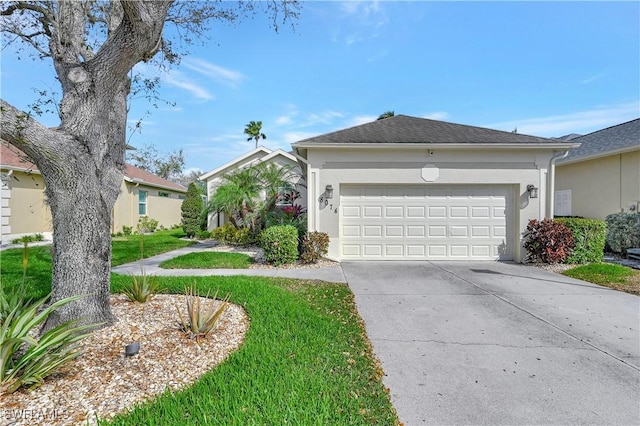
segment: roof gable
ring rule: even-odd
[[[225,174],[229,171],[238,169],[254,162],[263,162],[271,160],[278,157],[282,157],[294,163],[297,163],[297,159],[292,155],[280,149],[272,150],[261,146],[240,156],[222,165],[199,177],[199,180],[205,181],[211,178]]]
[[[306,139],[292,144],[296,146],[323,144],[395,144],[399,143],[408,144],[414,143],[445,144],[466,144],[470,143],[489,144],[559,144],[558,140],[483,128],[403,115],[396,116]]]
[[[568,156],[558,162],[559,164],[584,160],[596,157],[604,156],[622,152],[636,150],[640,149],[640,118],[606,128],[571,140],[571,142],[581,143],[579,148],[572,150]]]

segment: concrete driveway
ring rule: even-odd
[[[366,324],[368,334],[385,373],[384,382],[390,389],[392,401],[404,425],[492,424],[599,424],[640,425],[640,298],[534,268],[511,263],[489,262],[354,262],[341,264],[347,281],[355,294],[357,307]]]

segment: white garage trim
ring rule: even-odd
[[[426,260],[512,260],[514,255],[513,220],[513,187],[505,185],[342,185],[340,189],[340,255],[342,260]]]

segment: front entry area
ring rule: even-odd
[[[506,185],[343,185],[340,189],[340,253],[343,260],[513,260],[513,189]]]

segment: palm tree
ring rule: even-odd
[[[395,116],[395,115],[394,111],[386,111],[377,118],[377,120],[380,120],[388,118]]]
[[[244,133],[248,135],[247,141],[254,139],[256,144],[255,146],[257,149],[259,139],[265,139],[267,138],[265,134],[261,132],[262,126],[262,121],[251,121],[245,126]]]

